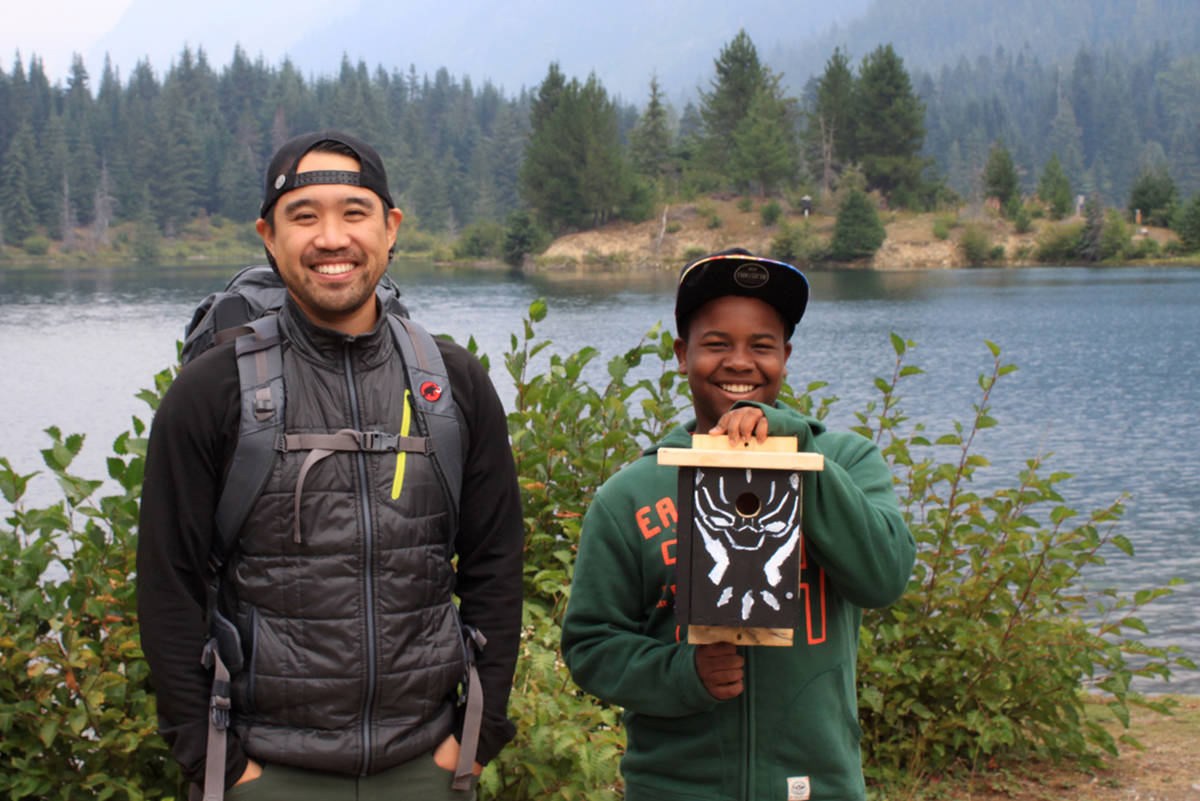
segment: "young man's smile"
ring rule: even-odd
[[[791,346],[785,339],[784,322],[773,306],[757,298],[729,295],[711,300],[694,312],[687,326],[687,339],[676,339],[675,346],[680,372],[687,375],[697,416],[697,431],[706,433],[735,402],[746,400],[769,404],[774,402],[780,390]]]

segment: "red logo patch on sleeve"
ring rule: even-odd
[[[442,394],[442,388],[437,384],[431,381],[425,381],[420,387],[419,392],[425,400],[432,403],[438,400]]]

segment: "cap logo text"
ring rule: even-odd
[[[759,289],[769,281],[769,272],[763,265],[752,263],[740,265],[733,273],[733,282],[746,289]]]

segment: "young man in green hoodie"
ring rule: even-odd
[[[628,801],[859,801],[865,798],[855,684],[855,667],[862,608],[884,607],[903,595],[914,563],[915,543],[900,514],[889,469],[872,441],[850,432],[836,432],[776,401],[792,348],[790,338],[808,303],[808,280],[791,265],[732,249],[701,258],[684,266],[677,291],[675,353],[693,395],[695,419],[673,431],[599,488],[584,521],[572,592],[563,627],[563,654],[576,682],[584,689],[624,708],[628,745],[621,766]],[[745,647],[724,643],[693,646],[674,615],[678,468],[657,464],[657,447],[689,447],[694,432],[728,436],[734,444],[771,435],[797,436],[800,450],[824,454],[824,471],[802,473],[801,617],[790,647]]]

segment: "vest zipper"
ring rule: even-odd
[[[376,651],[374,613],[373,550],[374,538],[370,504],[370,496],[365,457],[362,451],[356,451],[355,455],[359,480],[360,500],[364,523],[363,563],[364,567],[364,602],[367,648],[367,684],[361,728],[363,751],[361,775],[369,775],[372,746],[371,730],[373,701],[376,687]],[[363,430],[360,421],[359,408],[351,357],[351,345],[347,342],[344,347],[344,362],[352,419],[352,425],[355,430]]]

